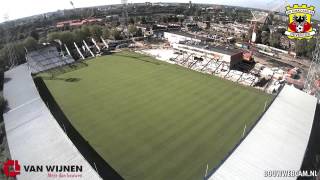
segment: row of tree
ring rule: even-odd
[[[25,56],[26,50],[33,50],[37,48],[38,46],[38,41],[34,38],[30,36],[25,39],[26,40],[16,42],[6,43],[2,49],[0,49],[0,66],[3,67],[9,66],[13,63],[15,64],[19,64],[25,62]]]
[[[278,32],[270,33],[269,31],[265,31],[261,32],[262,31],[258,32],[257,41],[259,43],[260,43],[264,44],[269,45],[276,48],[281,48],[281,41],[280,41],[282,34]],[[258,34],[261,33],[261,35]]]
[[[0,65],[9,66],[14,63],[15,64],[20,64],[25,62],[25,55],[26,51],[30,51],[34,50],[38,48],[39,44],[61,40],[60,41],[64,44],[72,48],[74,42],[78,43],[82,43],[83,40],[88,40],[88,38],[94,38],[97,42],[101,41],[100,37],[103,37],[105,39],[109,39],[120,40],[126,37],[141,36],[142,34],[141,30],[134,25],[130,24],[127,29],[126,34],[123,29],[113,28],[98,25],[84,26],[80,28],[69,31],[59,31],[48,33],[46,37],[39,38],[39,40],[31,36],[29,36],[23,40],[9,43],[5,44],[0,50]]]
[[[97,41],[101,41],[99,37],[103,37],[105,39],[121,40],[127,37],[137,36],[141,36],[143,34],[142,33],[135,25],[131,24],[128,27],[126,32],[122,29],[106,27],[106,26],[93,25],[91,26],[84,26],[78,29],[75,29],[71,31],[63,31],[53,32],[48,34],[46,39],[42,40],[43,41],[51,42],[52,41],[60,39],[62,43],[69,45],[73,44],[73,42],[79,43],[83,40],[85,40],[90,37],[94,38]]]
[[[280,40],[283,35],[284,35],[285,29],[278,29],[276,32],[270,33],[271,32],[267,30],[260,32],[262,31],[258,31],[257,36],[257,43],[260,43],[272,46],[273,47],[280,48],[284,48],[281,46],[281,42]],[[307,40],[296,40],[295,43],[295,49],[294,49],[297,54],[298,55],[296,56],[312,58],[312,53],[314,50],[316,45],[316,41],[313,37],[313,39]]]
[[[312,58],[313,52],[316,46],[316,39],[314,38],[307,40],[306,39],[302,40],[297,40],[295,44],[296,45],[295,48],[297,55],[297,56],[304,57]]]

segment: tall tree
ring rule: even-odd
[[[85,37],[89,37],[90,35],[90,30],[89,26],[83,26],[82,25],[81,30]]]
[[[113,39],[118,40],[122,39],[121,34],[121,33],[118,29],[114,28],[111,30],[111,37],[112,35]]]
[[[104,39],[108,39],[109,38],[111,33],[110,32],[109,28],[104,28],[102,34],[102,36]]]
[[[312,55],[314,54],[312,54],[315,49],[316,45],[316,40],[317,39],[313,38],[309,40],[307,40],[306,53],[306,57],[311,58],[312,58]]]
[[[60,38],[61,42],[67,45],[68,46],[72,46],[75,41],[76,37],[75,39],[75,34],[73,32],[67,31],[66,32],[62,32]]]
[[[55,40],[57,40],[61,38],[61,32],[52,32],[48,34],[47,37],[48,41],[51,42]]]
[[[141,24],[146,24],[146,17],[144,16],[142,17],[141,18]]]
[[[35,40],[39,40],[39,35],[37,31],[33,30],[32,32],[31,30],[30,36],[34,38]]]
[[[73,29],[74,39],[74,40],[76,43],[80,43],[87,38],[88,38],[88,34],[82,29],[75,29],[74,31]]]
[[[306,54],[306,48],[307,44],[306,40],[296,40],[296,44],[295,49],[298,56],[305,56]]]
[[[128,27],[128,31],[131,36],[135,36],[138,30],[136,26],[132,25],[129,25]]]
[[[14,63],[20,64],[25,62],[25,51],[23,43],[19,42],[20,43],[7,43],[0,51],[0,62],[6,66],[10,66],[12,65],[10,61],[10,53],[14,53],[15,59],[16,62]]]
[[[31,36],[30,36],[24,40],[23,43],[24,47],[28,50],[36,50],[38,45],[38,43],[36,39]]]
[[[99,41],[101,36],[102,36],[102,27],[98,25],[94,25],[90,27],[90,32],[91,38],[92,36],[95,40]]]
[[[280,42],[281,34],[277,32],[275,32],[271,34],[269,42],[270,44],[270,46],[278,48],[280,47]]]
[[[129,24],[135,24],[135,21],[133,17],[130,17],[129,20]]]

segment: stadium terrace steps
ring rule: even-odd
[[[73,63],[74,59],[68,55],[63,57],[58,52],[56,47],[50,46],[51,47],[46,47],[39,50],[28,52],[26,57],[28,66],[31,70],[32,73],[36,73],[44,71],[50,69],[62,66],[68,64]]]

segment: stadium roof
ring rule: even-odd
[[[224,180],[235,179],[239,180],[258,179],[271,179],[263,176],[266,170],[300,170],[309,139],[313,122],[317,102],[316,98],[305,93],[291,86],[286,85],[260,120],[248,135],[232,153],[208,179],[211,180]],[[296,177],[286,177],[286,179],[296,179]]]
[[[24,64],[5,72],[4,96],[8,103],[8,108],[4,115],[5,126],[11,158],[15,160],[18,160],[21,166],[26,165],[77,165],[82,166],[82,172],[81,174],[83,179],[101,179],[100,177],[80,153],[68,137],[60,127],[42,100],[39,94],[26,64]],[[25,180],[30,179],[35,180],[39,179],[40,180],[48,178],[46,171],[42,173],[32,173],[22,172],[17,177],[18,180]]]

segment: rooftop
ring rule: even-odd
[[[202,41],[206,41],[210,39],[209,38],[203,37],[196,35],[191,34],[183,31],[173,31],[171,32],[166,32],[169,33],[174,34],[187,37],[195,39],[198,39]]]
[[[213,46],[201,43],[200,44],[192,43],[188,41],[184,42],[180,42],[180,44],[188,45],[194,47],[202,49],[205,49],[211,51],[217,52],[223,54],[230,55],[230,56],[238,54],[242,52],[243,51],[241,51],[237,49],[232,49],[227,47],[219,46]]]

